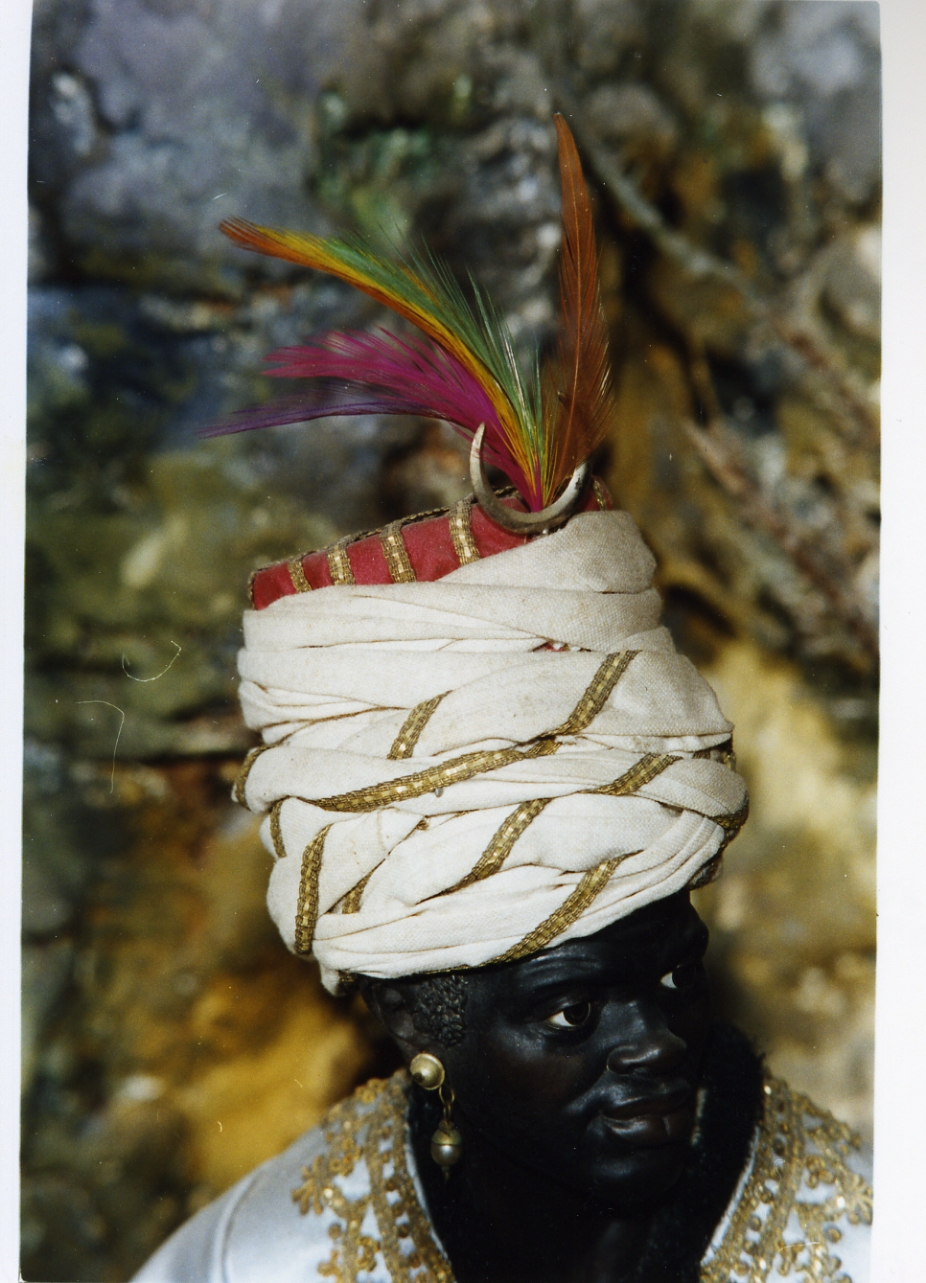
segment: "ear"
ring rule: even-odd
[[[361,993],[369,1008],[395,1042],[407,1063],[426,1047],[427,1039],[415,1027],[406,997],[402,990],[397,985],[381,982],[361,983]]]

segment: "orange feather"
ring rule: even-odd
[[[590,203],[575,142],[563,116],[556,114],[562,199],[562,237],[559,280],[560,286],[558,350],[554,361],[550,362],[543,377],[543,435],[548,447],[544,459],[543,490],[548,503],[571,473],[606,438],[615,411],[608,347],[608,329],[601,300],[596,243]]]

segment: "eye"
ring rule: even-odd
[[[680,965],[661,977],[660,984],[671,990],[683,990],[691,988],[702,975],[702,966],[700,962],[688,962]]]
[[[587,1023],[592,1013],[592,1004],[588,1002],[578,1003],[562,1009],[546,1019],[545,1023],[554,1028],[560,1029],[571,1028],[577,1028]]]

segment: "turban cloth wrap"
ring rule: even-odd
[[[261,836],[275,858],[268,891],[268,907],[290,949],[317,958],[325,985],[334,991],[345,976],[399,977],[511,960],[602,928],[644,906],[709,878],[746,814],[746,786],[728,763],[731,730],[711,690],[659,624],[660,598],[651,584],[655,561],[627,513],[603,511],[578,514],[560,531],[460,567],[437,581],[339,585],[284,597],[245,615],[240,696],[246,721],[265,741],[246,761],[235,790],[239,800],[264,817]]]

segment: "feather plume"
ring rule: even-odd
[[[542,384],[542,437],[547,446],[543,459],[543,491],[552,496],[579,463],[588,458],[605,439],[615,411],[608,346],[608,330],[600,294],[597,253],[591,208],[575,141],[562,115],[554,116],[558,135],[562,204],[562,239],[560,252],[558,350],[545,369]]]
[[[238,218],[221,223],[221,231],[242,247],[322,271],[344,280],[415,325],[422,334],[405,340],[389,334],[331,333],[270,355],[270,376],[311,380],[308,393],[280,404],[239,414],[205,431],[211,435],[338,414],[413,414],[444,419],[469,438],[485,422],[487,459],[501,467],[534,511],[549,504],[572,471],[603,440],[612,410],[606,328],[597,279],[597,256],[589,202],[573,137],[561,116],[556,115],[564,205],[558,349],[540,376],[536,359],[533,380],[526,382],[517,362],[509,329],[473,281],[471,304],[446,266],[424,251],[392,263],[380,257],[359,238],[328,239],[256,226]]]
[[[331,415],[368,414],[414,415],[445,420],[470,440],[482,422],[487,425],[485,456],[489,462],[507,472],[520,492],[528,488],[528,478],[497,445],[503,436],[495,408],[484,387],[453,355],[422,335],[403,339],[382,330],[375,332],[330,332],[307,344],[279,350],[266,356],[269,377],[311,379],[312,384],[304,395],[262,408],[234,413],[227,422],[204,431],[204,437],[308,420]]]
[[[281,230],[265,229],[235,218],[219,225],[223,232],[244,247],[320,270],[342,279],[414,324],[480,385],[494,410],[486,432],[492,434],[493,453],[516,486],[533,474],[522,424],[526,416],[538,417],[515,359],[510,333],[487,301],[475,287],[475,312],[447,268],[423,252],[392,264],[377,255],[358,238],[328,240]],[[353,380],[364,381],[358,370]],[[537,493],[537,506],[543,506]]]

